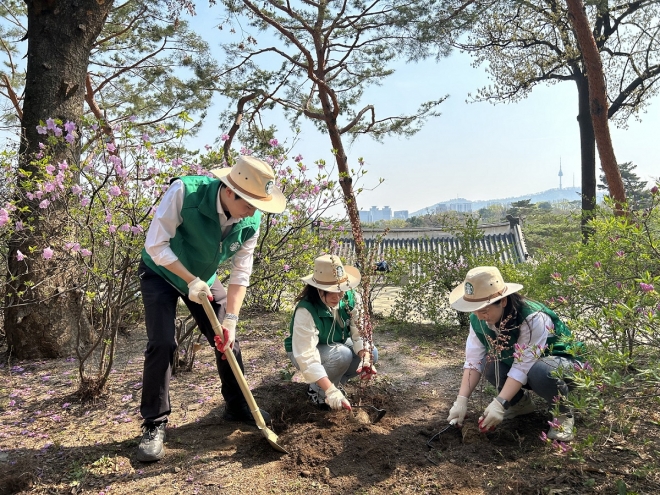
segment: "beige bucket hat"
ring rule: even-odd
[[[329,292],[345,292],[359,285],[361,279],[361,275],[357,268],[350,266],[344,266],[340,258],[335,255],[324,255],[317,257],[314,261],[314,273],[300,279],[307,284]]]
[[[473,312],[483,308],[509,295],[519,291],[524,287],[521,284],[504,282],[498,268],[489,266],[483,266],[474,268],[468,271],[465,280],[450,293],[449,300],[451,307],[460,312]]]
[[[211,173],[220,179],[225,185],[250,204],[259,210],[269,213],[282,213],[286,207],[286,199],[282,193],[275,185],[275,175],[273,169],[265,162],[252,156],[240,156],[233,167],[211,169]]]

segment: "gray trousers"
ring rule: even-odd
[[[357,370],[363,360],[353,351],[353,342],[349,337],[344,344],[337,343],[329,345],[320,344],[317,346],[321,359],[321,363],[325,369],[329,380],[336,386],[343,385],[351,378],[357,376]],[[324,398],[325,395],[315,382],[309,385],[313,390],[319,393],[319,398]],[[374,346],[372,354],[372,361],[375,365],[378,360],[378,350]],[[293,352],[286,353],[294,365],[299,371],[301,369],[293,356]]]
[[[546,356],[537,360],[528,373],[528,381],[512,399],[510,403],[514,405],[523,397],[524,389],[530,390],[545,399],[549,407],[555,406],[555,397],[560,396],[567,397],[571,383],[568,378],[576,361],[570,357],[562,356]],[[499,361],[499,366],[495,367],[495,361],[488,359],[483,371],[484,376],[494,386],[500,385],[497,391],[501,391],[511,366]],[[568,412],[569,408],[560,404],[560,412]],[[564,376],[560,378],[554,373],[561,368]]]

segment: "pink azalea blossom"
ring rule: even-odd
[[[121,195],[121,189],[116,185],[113,186],[108,189],[108,193],[112,196],[116,197]]]
[[[278,146],[278,140],[276,139],[271,139],[269,142],[270,145],[274,147]]]
[[[39,125],[37,125],[36,127],[37,133],[43,135],[47,134],[48,131],[46,127]]]
[[[17,231],[21,231],[24,229],[24,225],[22,221],[17,221],[15,224],[15,230]]]
[[[85,248],[83,248],[80,252],[83,257],[87,257],[91,256],[92,252],[89,250]]]
[[[42,257],[47,260],[51,259],[53,257],[54,253],[53,249],[49,247],[48,247],[43,250]]]
[[[41,201],[39,205],[39,208],[44,209],[48,208],[49,204],[50,206],[50,201],[46,199],[45,199]]]
[[[48,130],[53,130],[53,132],[56,128],[56,124],[54,120],[55,119],[50,118],[46,120],[46,126]]]
[[[79,185],[74,185],[73,187],[72,185],[71,192],[75,195],[80,195],[82,192],[82,187]]]
[[[64,128],[66,132],[72,132],[76,129],[76,125],[74,122],[68,121],[64,123]]]
[[[76,137],[74,133],[68,133],[65,137],[65,141],[66,139],[67,143],[71,144],[75,142]]]
[[[290,265],[286,264],[283,267],[284,271],[287,272],[290,270]]]
[[[0,208],[0,226],[3,226],[9,222],[9,213],[4,208]]]
[[[114,143],[107,143],[106,146],[107,151],[111,153],[115,152],[116,151],[116,147]]]
[[[654,287],[652,284],[640,283],[639,285],[641,290],[644,292],[649,292],[654,291]]]
[[[222,141],[226,141],[229,140],[230,136],[227,134],[222,134],[221,139]]]
[[[84,207],[88,206],[90,203],[90,199],[86,197],[85,197],[81,199],[81,206]]]
[[[17,261],[22,261],[25,257],[23,253],[19,250],[17,250],[16,255],[16,256]]]

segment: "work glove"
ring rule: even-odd
[[[352,410],[350,403],[340,390],[333,385],[325,391],[325,402],[334,410],[340,410],[343,408],[348,410]]]
[[[464,396],[458,395],[452,407],[449,412],[447,420],[451,425],[456,425],[460,428],[464,422],[467,411],[468,398]]]
[[[236,320],[230,319],[224,319],[221,325],[223,334],[222,338],[218,335],[214,336],[215,345],[216,349],[223,354],[222,359],[226,361],[226,357],[224,354],[228,349],[233,351],[233,347],[235,340],[236,324]]]
[[[371,362],[371,354],[366,351],[365,352],[359,366],[356,371],[362,380],[370,380],[373,376],[377,374],[376,368]]]
[[[488,431],[492,430],[503,421],[505,410],[501,403],[495,399],[493,399],[479,419],[479,428],[483,431]]]
[[[202,292],[206,293],[209,300],[210,301],[214,300],[211,291],[207,283],[203,281],[198,277],[197,277],[188,284],[189,291],[188,298],[195,303],[202,304],[202,302],[199,298],[199,293]]]

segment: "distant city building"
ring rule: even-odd
[[[461,198],[457,198],[446,202],[440,203],[436,205],[436,213],[440,213],[449,211],[464,212],[472,212],[472,201]]]
[[[402,210],[400,211],[395,211],[393,214],[393,218],[396,219],[401,219],[405,220],[408,219],[408,210]]]
[[[361,210],[359,212],[360,221],[363,223],[374,223],[383,220],[391,220],[393,217],[391,208],[388,206],[384,206],[383,208],[379,208],[375,206],[372,206],[369,211]],[[407,217],[407,210],[406,212],[406,219]]]

